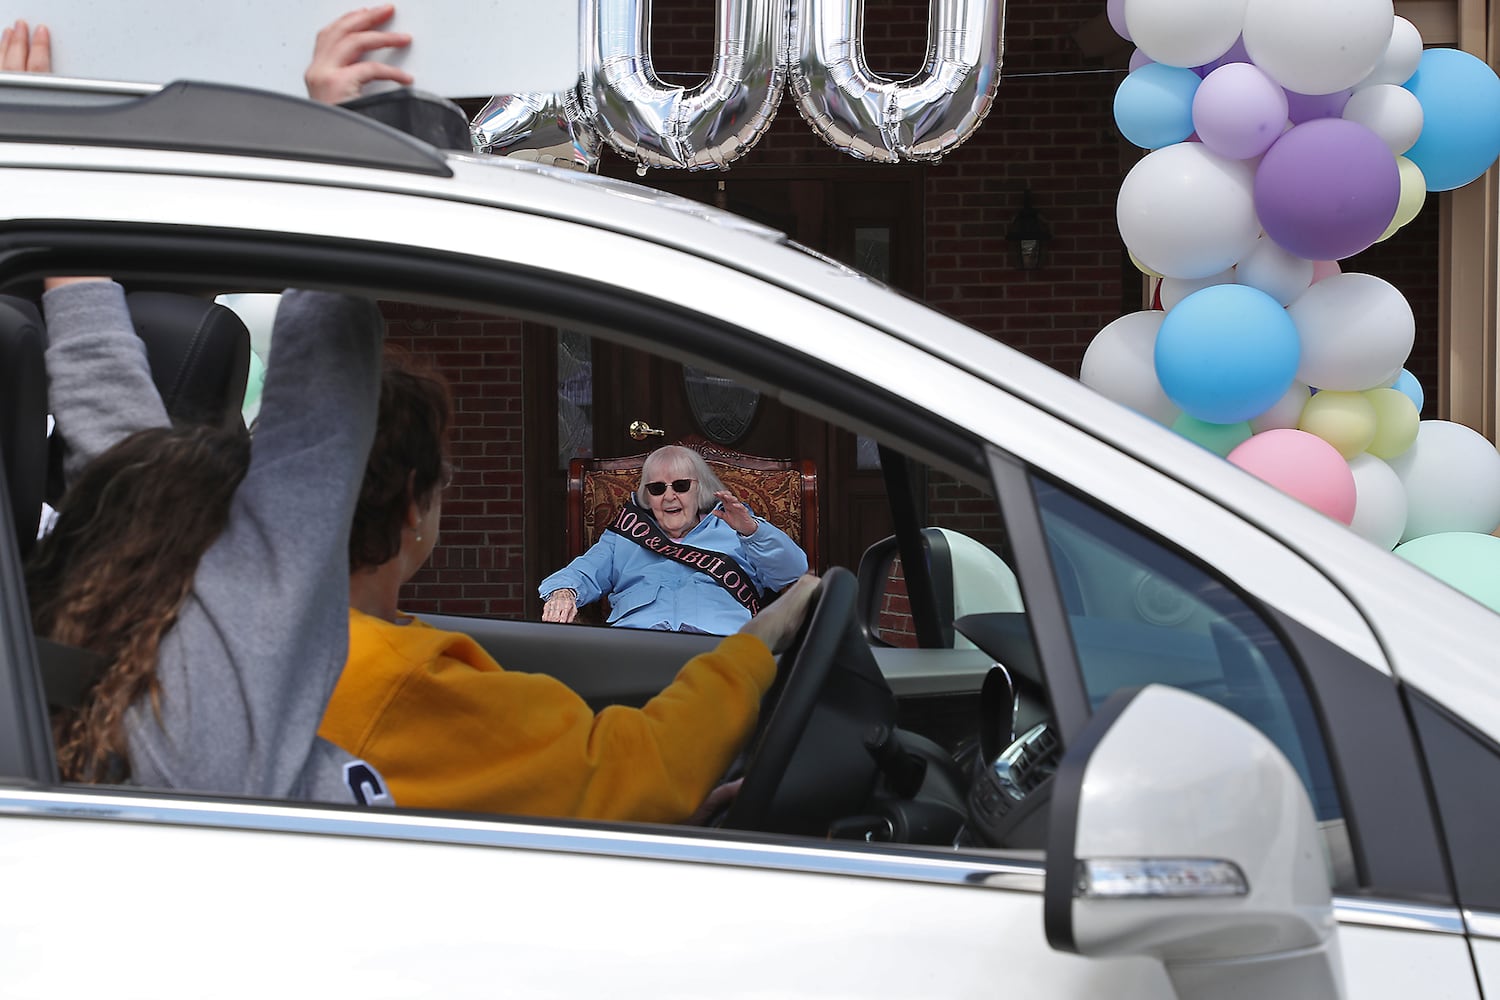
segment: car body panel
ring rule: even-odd
[[[7,995],[259,996],[271,990],[378,996],[438,995],[837,996],[1109,996],[1145,999],[1172,995],[1161,965],[1141,959],[1086,960],[1051,950],[1043,934],[1040,860],[1022,852],[914,849],[670,829],[339,809],[174,795],[30,787],[43,772],[28,765],[28,778],[0,787],[0,890],[26,907],[0,908],[0,962],[8,968]],[[114,223],[144,232],[327,244],[428,262],[551,275],[719,321],[742,345],[899,400],[913,421],[950,428],[971,448],[969,471],[1010,464],[1091,498],[1341,650],[1385,687],[1414,684],[1493,740],[1500,735],[1499,616],[1181,438],[1037,362],[835,263],[787,247],[779,234],[712,209],[614,181],[456,155],[447,179],[322,164],[160,151],[0,142],[0,241]],[[1372,898],[1337,900],[1349,995],[1476,997],[1475,967],[1496,988],[1500,946],[1480,934],[1471,941],[1456,908]],[[509,669],[549,670],[601,701],[642,698],[705,641],[501,621],[477,628]],[[876,657],[900,695],[971,693],[991,661],[974,650],[880,650]],[[815,390],[767,381],[755,386],[812,415],[904,444],[902,422],[874,409],[843,412]],[[669,358],[712,361],[708,339],[652,345]],[[635,670],[610,677],[598,650],[612,641]],[[431,300],[467,307],[486,303],[437,286]],[[940,468],[957,460],[913,449]]]

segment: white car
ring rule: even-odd
[[[96,273],[208,293],[314,285],[539,322],[728,374],[797,412],[878,442],[888,482],[946,483],[986,509],[992,531],[982,546],[907,502],[891,505],[896,541],[855,566],[833,570],[785,691],[749,761],[745,791],[724,826],[677,827],[322,806],[57,782],[14,533],[0,532],[0,988],[6,997],[468,996],[1023,997],[1478,997],[1500,993],[1500,674],[1500,616],[1191,443],[989,338],[748,221],[629,184],[435,149],[352,114],[277,96],[191,85],[135,94],[7,77],[0,100],[0,292],[50,273]],[[451,616],[510,668],[552,672],[595,701],[640,699],[712,639]],[[908,572],[920,647],[885,646],[869,627],[895,551],[929,570]]]

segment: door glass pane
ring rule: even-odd
[[[1303,780],[1320,821],[1336,820],[1342,813],[1320,729],[1290,651],[1257,611],[1215,576],[1128,525],[1101,512],[1052,485],[1037,480],[1035,488],[1058,582],[1069,614],[1070,628],[1089,697],[1095,708],[1118,688],[1157,682],[1191,691],[1226,707],[1257,727],[1281,749]]]
[[[717,443],[729,445],[739,441],[749,429],[759,404],[760,392],[733,380],[692,365],[683,365],[684,389],[691,409],[698,426],[706,437]]]
[[[593,409],[591,339],[585,335],[572,330],[560,329],[557,335],[557,362],[558,468],[566,470],[572,457],[593,457],[592,413]]]

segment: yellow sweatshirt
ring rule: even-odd
[[[748,737],[777,666],[761,640],[742,634],[726,636],[713,651],[692,658],[668,687],[640,709],[610,706],[596,715],[580,696],[550,676],[506,671],[467,635],[432,628],[417,620],[400,626],[350,609],[350,655],[321,723],[319,736],[372,764],[385,778],[398,805],[527,815],[679,823],[692,814]]]

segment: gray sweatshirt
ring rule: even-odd
[[[203,556],[175,626],[163,636],[159,652],[160,718],[142,698],[125,715],[132,780],[141,785],[229,795],[389,804],[382,781],[372,768],[316,736],[324,710],[346,660],[348,643],[348,534],[376,418],[383,322],[372,301],[327,293],[288,292],[281,301],[248,473],[234,496],[227,527]],[[119,285],[95,282],[58,287],[44,296],[49,342],[47,361],[53,414],[71,449],[66,466],[71,477],[86,462],[133,431],[169,422],[151,379],[143,345],[134,333]],[[171,517],[171,511],[142,511],[141,516]]]

